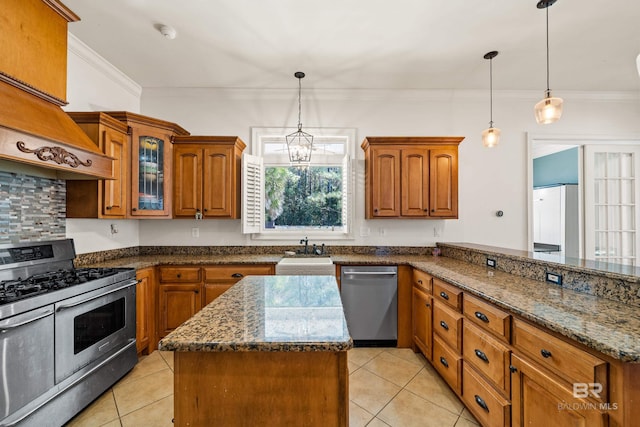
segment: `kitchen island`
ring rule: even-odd
[[[348,379],[347,352],[353,345],[347,328],[336,280],[334,276],[247,276],[162,340],[159,345],[160,350],[174,351],[174,421],[176,426],[199,426],[294,425],[317,426],[348,426]]]

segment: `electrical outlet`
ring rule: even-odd
[[[487,258],[486,260],[486,264],[487,266],[492,268],[496,268],[496,261],[495,259]]]
[[[116,224],[110,224],[110,230],[112,235],[115,234],[117,234],[119,230]]]
[[[199,228],[192,228],[191,231],[191,236],[194,238],[198,238],[199,236]]]
[[[546,281],[557,285],[562,285],[562,276],[563,275],[550,272],[545,272],[545,277]]]

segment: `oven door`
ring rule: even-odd
[[[136,324],[135,280],[128,280],[107,286],[72,298],[66,299],[55,304],[55,382],[59,383],[80,369],[113,353],[135,340]]]

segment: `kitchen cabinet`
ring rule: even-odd
[[[413,338],[414,348],[417,347],[427,359],[431,360],[432,356],[432,296],[417,286],[413,286]]]
[[[104,154],[113,158],[112,180],[66,180],[66,218],[126,218],[128,209],[127,198],[129,183],[129,147],[128,126],[104,113],[98,112],[69,112],[68,114],[89,137]]]
[[[512,383],[512,394],[513,404],[511,425],[515,427],[546,425],[552,425],[556,427],[571,427],[575,426],[602,427],[609,425],[607,414],[601,411],[599,402],[586,398],[580,398],[575,396],[572,389],[563,384],[549,372],[538,367],[524,358],[514,354],[511,363],[513,368]]]
[[[246,146],[243,141],[236,137],[202,136],[177,136],[173,142],[174,147],[173,166],[174,173],[173,188],[173,216],[177,218],[183,217],[196,218],[240,218],[240,191],[241,155]]]
[[[158,336],[161,338],[168,334],[191,317],[201,309],[202,305],[201,288],[202,290],[201,275],[200,267],[159,267],[158,303],[159,311],[158,322]]]
[[[245,265],[239,264],[237,265],[224,265],[208,266],[203,268],[204,272],[204,285],[203,306],[208,304],[244,277],[250,275],[274,275],[274,265]]]
[[[155,323],[154,282],[153,268],[147,268],[136,271],[136,275],[137,282],[136,289],[136,346],[138,354],[150,354],[157,346],[154,340],[155,335],[154,328]]]
[[[171,142],[175,136],[190,134],[177,124],[129,112],[117,112],[113,111],[106,113],[130,127],[130,155],[131,161],[130,168],[131,186],[128,195],[129,210],[128,217],[133,218],[167,218],[171,216],[172,187],[171,183],[173,178],[171,168],[173,148]]]
[[[458,146],[463,137],[366,137],[362,144],[365,154],[365,215],[366,219],[381,218],[458,218]]]
[[[250,275],[272,275],[275,267],[271,264],[258,265],[246,264],[222,264],[218,265],[192,266],[162,266],[158,268],[159,273],[158,296],[158,338],[164,337],[207,305],[244,277]]]

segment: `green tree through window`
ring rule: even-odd
[[[343,189],[342,176],[342,167],[336,166],[315,166],[305,167],[283,166],[265,166],[265,228],[285,228],[308,227],[328,228],[343,226],[342,211],[342,193]]]

